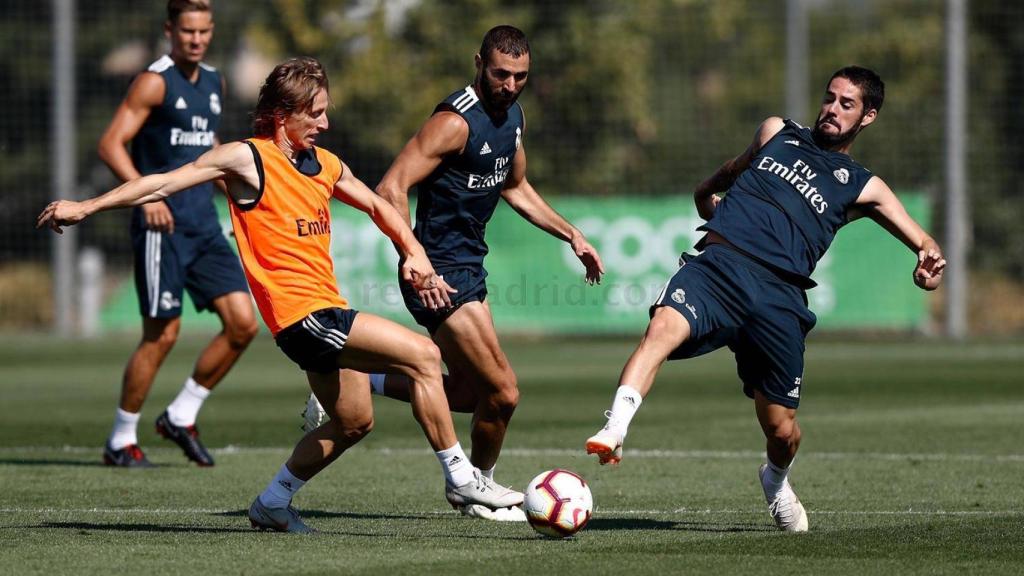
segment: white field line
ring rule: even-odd
[[[800,452],[800,459],[843,460],[922,461],[945,462],[1024,462],[1024,454],[921,453],[841,452],[807,452]],[[623,455],[628,458],[678,460],[682,459],[739,460],[764,459],[764,452],[743,450],[731,451],[696,450],[633,450],[626,448]],[[102,450],[94,446],[66,446],[61,447],[47,446],[28,446],[0,447],[0,454],[50,454],[55,453],[78,454],[99,454]],[[503,456],[527,458],[549,456],[587,458],[582,449],[550,448],[507,448],[501,451]],[[211,449],[212,454],[223,455],[276,454],[291,454],[292,448],[286,447],[229,446]],[[428,448],[397,448],[377,447],[365,448],[356,446],[349,452],[376,454],[391,456],[419,456],[432,454]],[[178,448],[164,447],[153,447],[146,450],[159,453],[166,451],[178,452]]]
[[[38,508],[17,507],[13,508],[0,508],[0,514],[55,514],[140,515],[195,515],[230,514],[238,511],[212,508],[64,508],[44,507]],[[807,510],[810,516],[908,516],[965,517],[1024,516],[1024,510],[907,510]],[[764,509],[690,509],[686,508],[668,509],[625,509],[603,508],[598,506],[595,511],[598,515],[631,516],[671,515],[694,516],[737,515],[764,515]],[[423,511],[403,511],[403,514],[446,516],[456,516],[458,512],[451,510],[425,510]]]

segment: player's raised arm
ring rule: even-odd
[[[857,200],[855,207],[849,213],[851,220],[864,215],[875,221],[917,254],[917,261],[913,274],[915,284],[925,290],[934,290],[941,282],[946,263],[939,245],[907,212],[904,206],[881,178],[874,176],[868,181]]]
[[[699,184],[694,193],[694,199],[699,215],[706,220],[710,219],[720,199],[716,194],[727,191],[743,171],[749,167],[752,160],[759,150],[784,127],[784,121],[778,117],[768,117],[758,128],[751,143],[743,153],[725,163],[711,176]]]
[[[468,125],[462,117],[452,112],[441,111],[434,114],[406,144],[376,188],[376,192],[397,210],[407,225],[411,227],[411,220],[408,204],[408,192],[411,187],[427,178],[440,164],[446,155],[460,153],[465,146],[469,133]]]
[[[539,195],[526,178],[526,159],[525,146],[520,146],[514,157],[511,171],[505,183],[502,196],[515,211],[535,226],[562,240],[568,242],[576,255],[585,266],[587,283],[599,283],[604,272],[603,264],[597,250],[588,242],[583,234],[558,213]]]
[[[64,200],[51,202],[37,218],[37,228],[48,226],[58,233],[62,233],[61,226],[77,224],[92,214],[103,211],[160,201],[182,190],[219,178],[236,175],[253,163],[252,155],[244,143],[236,142],[210,150],[194,161],[170,172],[150,175],[132,180],[100,196],[79,202]]]
[[[393,241],[402,258],[401,276],[403,280],[408,282],[416,288],[424,304],[434,309],[451,306],[449,294],[457,292],[436,275],[423,247],[416,239],[411,229],[394,207],[372,191],[352,173],[348,166],[342,163],[342,175],[334,187],[334,197],[368,214],[378,228]]]

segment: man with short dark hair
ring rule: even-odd
[[[827,84],[819,115],[812,129],[774,116],[763,121],[748,149],[722,166],[695,190],[695,202],[707,234],[696,247],[704,252],[694,258],[684,253],[680,267],[650,309],[651,321],[640,344],[623,369],[606,425],[586,442],[586,452],[597,455],[601,464],[620,462],[627,428],[665,360],[695,357],[727,345],[734,353],[745,394],[753,399],[756,414],[766,439],[767,460],[758,471],[771,517],[780,529],[796,533],[808,530],[807,515],[787,478],[802,437],[795,415],[804,385],[804,341],[817,319],[807,307],[806,290],[816,285],[809,277],[841,226],[864,215],[874,220],[917,254],[912,280],[925,291],[939,287],[946,262],[937,243],[910,217],[888,185],[847,156],[856,135],[876,120],[884,99],[884,84],[874,71],[854,66],[838,70]]]
[[[598,254],[581,232],[550,207],[526,179],[525,116],[517,99],[526,85],[530,66],[530,48],[523,31],[503,24],[488,31],[475,58],[476,74],[473,83],[447,97],[402,150],[376,189],[409,221],[408,190],[416,185],[419,193],[414,231],[441,277],[457,291],[450,294],[452,306],[421,299],[409,285],[402,285],[405,304],[417,322],[428,330],[441,352],[449,371],[445,389],[452,409],[472,413],[472,462],[492,478],[510,419],[518,403],[519,393],[515,375],[499,343],[488,302],[483,261],[489,250],[484,238],[486,226],[502,198],[530,223],[568,243],[583,265],[587,283],[598,283],[605,269]],[[494,512],[482,507],[463,507],[466,515],[502,520],[526,520],[519,509]],[[402,378],[392,377],[375,391],[399,398],[408,398]]]
[[[164,201],[137,207],[132,213],[130,230],[134,255],[135,281],[143,322],[143,336],[124,369],[120,402],[103,457],[105,464],[122,467],[147,467],[151,465],[139,446],[136,432],[142,406],[161,365],[176,342],[180,330],[183,292],[187,290],[197,310],[211,310],[219,316],[223,327],[202,352],[178,395],[156,421],[156,431],[182,448],[187,458],[201,466],[213,466],[214,460],[200,441],[195,419],[209,393],[223,378],[259,331],[239,260],[226,242],[212,199],[214,185],[206,182]],[[202,62],[212,37],[214,25],[209,0],[169,0],[165,30],[172,49],[136,78],[99,143],[99,156],[123,182],[145,175],[170,171],[191,162],[216,145],[223,100],[223,77],[213,68]]]

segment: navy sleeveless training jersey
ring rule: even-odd
[[[165,55],[150,66],[148,70],[160,74],[164,80],[166,89],[162,105],[154,108],[131,144],[131,155],[136,168],[144,175],[167,172],[193,161],[212,148],[221,115],[222,84],[220,75],[214,68],[200,63],[198,81],[193,85],[175,65],[172,59]],[[166,199],[175,219],[175,229],[185,232],[197,232],[221,229],[212,200],[213,183],[206,183],[180,192]],[[140,208],[133,210],[133,226],[145,227]]]
[[[784,126],[756,155],[748,168],[737,179],[717,207],[711,219],[698,229],[716,231],[740,250],[783,272],[805,288],[815,286],[810,276],[840,228],[848,222],[847,211],[859,196],[872,174],[845,154],[823,150],[814,143],[811,130],[785,119]]]
[[[435,112],[448,111],[462,115],[469,127],[469,136],[461,154],[444,159],[437,169],[418,186],[415,233],[435,267],[481,266],[488,249],[484,237],[486,225],[494,213],[515,155],[521,143],[523,123],[523,111],[518,103],[511,106],[502,118],[491,118],[471,85],[451,95],[435,108]]]

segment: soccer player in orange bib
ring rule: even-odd
[[[36,222],[60,232],[63,225],[73,225],[100,211],[155,202],[200,183],[223,179],[227,186],[233,227],[245,273],[260,313],[282,351],[305,371],[312,390],[331,418],[301,439],[269,485],[251,504],[248,515],[253,527],[290,532],[310,532],[290,503],[295,493],[311,478],[366,435],[374,424],[368,372],[405,374],[412,382],[412,409],[440,463],[445,476],[447,500],[455,507],[477,504],[496,509],[520,504],[524,495],[496,484],[470,464],[456,437],[442,383],[439,349],[431,340],[383,318],[353,310],[339,293],[329,250],[331,228],[329,202],[332,196],[362,211],[396,244],[403,256],[402,278],[413,286],[427,307],[449,306],[452,289],[435,272],[422,247],[397,211],[366,187],[336,155],[314,145],[318,134],[328,129],[328,78],[321,64],[313,58],[293,58],[275,67],[262,86],[254,117],[254,138],[217,147],[175,171],[138,178],[95,198],[79,202],[59,201],[48,204]]]

